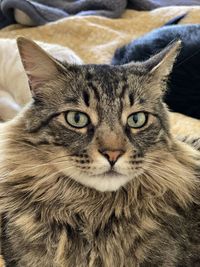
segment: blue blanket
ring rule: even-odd
[[[90,15],[104,16],[114,18],[120,17],[120,16],[127,7],[139,10],[151,10],[158,7],[173,5],[200,5],[200,0],[75,0],[9,0],[1,0],[0,7],[0,29],[8,25],[13,23],[17,23],[32,26],[36,26],[45,24],[66,17],[73,15],[79,15],[83,16]]]

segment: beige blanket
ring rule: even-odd
[[[37,40],[44,41],[51,43],[57,43],[69,47],[86,63],[109,63],[116,48],[149,31],[162,25],[170,19],[178,15],[188,12],[187,17],[180,23],[200,23],[200,7],[168,7],[166,8],[157,9],[150,12],[143,12],[128,10],[124,13],[123,17],[118,19],[112,19],[101,17],[71,17],[52,23],[40,27],[24,28],[22,26],[16,25],[10,26],[0,31],[0,38],[15,38],[18,36],[23,36]],[[182,134],[189,133],[200,134],[200,121],[186,118],[182,119],[182,116],[172,114],[171,118],[174,132]]]

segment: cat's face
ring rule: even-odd
[[[51,58],[31,42],[21,38],[18,43],[22,59],[29,78],[34,100],[24,114],[26,139],[36,146],[48,151],[48,158],[59,172],[85,185],[101,191],[111,191],[116,190],[131,180],[137,178],[156,163],[155,159],[159,158],[160,151],[166,150],[169,145],[170,136],[168,130],[167,116],[165,107],[162,102],[162,98],[166,77],[170,71],[178,49],[178,44],[172,46],[154,58],[142,64],[134,64],[123,66],[95,65],[71,66],[57,62]]]

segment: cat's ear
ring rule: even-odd
[[[31,40],[27,39],[23,37],[18,37],[17,42],[18,48],[22,63],[24,67],[26,73],[28,77],[30,88],[33,95],[37,95],[37,91],[42,87],[49,81],[59,73],[64,67],[55,59],[41,48],[41,47]]]
[[[150,88],[154,88],[153,93],[155,93],[157,97],[158,96],[162,97],[165,93],[167,89],[167,82],[169,78],[169,76],[173,68],[176,59],[180,51],[181,47],[181,41],[176,41],[169,45],[159,53],[152,57],[144,63],[144,66],[146,70],[148,76]]]
[[[154,79],[157,78],[162,80],[167,78],[171,72],[175,61],[180,51],[181,47],[181,41],[179,40],[172,43],[165,48],[159,53],[152,57],[144,63],[146,67],[150,74],[154,75]]]
[[[151,93],[155,93],[157,97],[158,96],[162,96],[165,93],[166,89],[166,83],[171,72],[175,61],[180,51],[181,47],[181,41],[179,40],[172,43],[162,50],[157,54],[151,57],[147,60],[143,62],[136,62],[130,63],[126,65],[130,70],[132,65],[133,68],[138,68],[141,72],[141,73],[147,77],[149,86],[147,88],[151,88]],[[155,89],[153,91],[152,88],[153,88]]]

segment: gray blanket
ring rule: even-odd
[[[45,24],[49,22],[55,21],[59,19],[73,15],[79,15],[83,16],[90,15],[104,16],[114,18],[120,17],[126,8],[130,8],[138,10],[151,10],[155,8],[173,5],[200,5],[200,0],[1,0],[0,9],[0,28],[1,28],[9,24],[16,23],[32,26],[36,26]]]

